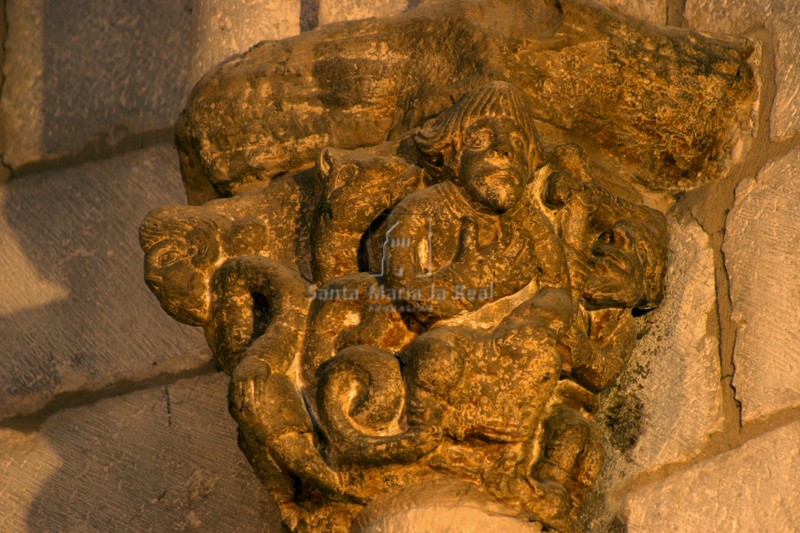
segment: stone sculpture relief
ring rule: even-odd
[[[173,319],[203,328],[219,368],[230,375],[229,408],[238,425],[240,446],[281,510],[284,522],[292,531],[365,531],[383,496],[414,492],[430,483],[461,482],[510,514],[560,532],[581,531],[581,505],[603,464],[604,430],[594,421],[599,396],[622,370],[639,333],[633,314],[657,307],[663,292],[667,234],[664,214],[644,205],[648,191],[679,190],[687,180],[698,184],[723,171],[753,86],[741,46],[639,27],[590,6],[522,0],[513,2],[433,2],[393,19],[337,25],[278,43],[266,43],[222,67],[198,85],[178,127],[178,145],[190,200],[215,198],[201,205],[165,207],[151,212],[140,228],[147,284]],[[568,95],[563,80],[544,79],[542,56],[551,61],[572,62],[600,85],[615,67],[626,90],[660,109],[653,118],[666,124],[662,137],[648,118],[648,106],[585,110],[584,95]],[[672,115],[697,106],[652,89],[674,75],[687,95],[716,85],[723,88],[698,114],[716,119],[681,145],[676,140],[687,127]],[[611,44],[593,67],[580,66],[586,46],[564,52],[569,27]],[[653,55],[653,71],[639,65],[625,77],[618,67],[635,61],[619,50]],[[403,36],[410,32],[430,40],[454,39],[449,47],[417,46]],[[413,60],[419,66],[401,86],[395,67]],[[610,29],[588,22],[590,12],[612,25]],[[618,144],[627,136],[643,142],[636,149]],[[366,78],[346,79],[363,64]],[[305,53],[316,57],[310,66],[298,66]],[[571,103],[587,116],[566,116]],[[447,20],[440,32],[429,26]]]

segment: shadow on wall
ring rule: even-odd
[[[112,159],[16,179],[0,187],[0,419],[39,410],[60,393],[100,389],[124,380],[137,381],[165,373],[207,367],[209,357],[201,331],[171,321],[144,284],[137,228],[149,210],[160,205],[186,203],[173,147],[159,146]],[[198,379],[223,379],[223,385],[186,387],[170,396],[169,389],[140,391],[76,409],[62,409],[48,419],[30,442],[48,448],[46,466],[24,446],[9,467],[41,488],[32,494],[12,495],[12,500],[31,499],[26,529],[31,531],[196,528],[208,521],[207,529],[236,530],[240,519],[254,532],[277,522],[276,512],[236,445],[235,425],[226,412],[225,376]],[[36,31],[42,40],[24,45],[36,53],[37,82],[27,103],[38,118],[34,137],[43,154],[81,151],[88,140],[111,147],[131,132],[170,127],[186,98],[191,52],[190,1],[87,1],[31,0],[37,3]],[[249,502],[253,510],[228,514],[228,501]]]
[[[137,226],[152,206],[184,201],[172,148],[159,147],[132,153],[108,162],[91,163],[63,171],[16,179],[0,189],[0,242],[4,243],[0,266],[0,338],[4,338],[0,379],[0,417],[35,411],[60,392],[100,388],[116,381],[201,366],[205,355],[197,349],[204,344],[200,331],[170,321],[143,283],[142,257],[137,238]]]
[[[309,31],[317,27],[319,23],[319,14],[320,0],[301,0],[300,21],[300,31],[303,32]]]
[[[300,0],[300,31],[305,32],[315,29],[319,24],[319,13],[321,0]],[[412,9],[426,2],[426,0],[408,0],[406,10]],[[355,4],[380,4],[386,1],[376,0],[351,3]],[[326,0],[329,1],[342,1],[340,0]]]
[[[181,110],[187,91],[191,53],[190,0],[164,2],[152,0],[133,2],[117,0],[66,2],[58,0],[41,0],[42,102],[43,123],[41,143],[45,153],[61,153],[83,148],[87,136],[94,134],[94,141],[113,146],[131,131],[144,131],[169,126]]]
[[[59,467],[38,490],[27,514],[27,531],[236,531],[246,533],[279,533],[280,521],[277,508],[259,482],[236,445],[235,425],[226,410],[227,378],[217,374],[142,391],[103,401],[92,406],[66,412],[46,423],[39,434],[58,455]]]
[[[4,340],[0,362],[0,419],[29,407],[39,407],[55,393],[101,387],[126,378],[135,380],[176,368],[207,366],[207,354],[196,349],[203,341],[200,331],[178,324],[166,315],[144,285],[136,228],[151,206],[183,201],[174,155],[171,147],[158,147],[105,162],[91,163],[63,171],[22,178],[0,187],[0,241],[4,252],[0,258],[0,337]],[[252,531],[262,531],[264,524],[277,524],[277,512],[236,445],[236,428],[226,409],[227,378],[219,373],[118,396],[76,409],[62,409],[48,418],[9,465],[11,473],[36,482],[33,494],[12,495],[12,500],[27,505],[27,531],[175,529],[234,530],[239,519]],[[226,513],[229,501],[244,508],[237,513]]]

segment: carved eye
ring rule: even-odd
[[[466,144],[468,149],[477,150],[485,150],[491,145],[493,138],[491,131],[485,128],[482,128],[468,133]]]
[[[525,152],[526,144],[523,138],[518,134],[512,134],[510,138],[512,146],[516,151]]]
[[[173,264],[181,259],[182,255],[178,250],[172,249],[167,249],[158,256],[157,260],[157,264],[161,267],[165,267]]]
[[[629,249],[630,241],[629,237],[625,230],[622,228],[615,227],[602,233],[598,239],[598,242],[604,245],[612,246],[624,250]]]

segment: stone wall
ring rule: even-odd
[[[681,293],[677,301],[670,298],[657,313],[673,314],[672,331],[651,330],[659,344],[643,341],[636,356],[643,366],[630,369],[640,384],[644,410],[642,439],[622,458],[628,470],[614,496],[630,531],[797,531],[800,523],[800,495],[796,481],[800,466],[800,318],[797,304],[800,293],[800,227],[794,214],[800,207],[800,101],[800,3],[778,1],[686,0],[679,25],[706,33],[744,35],[755,44],[751,62],[759,82],[759,98],[753,112],[753,137],[726,179],[687,194],[670,211],[680,230],[673,232],[672,265],[682,274],[670,278],[671,290]],[[646,17],[650,12],[629,1]]]
[[[162,2],[6,0],[0,147],[3,165],[0,209],[0,419],[0,530],[9,532],[86,529],[279,531],[276,511],[237,448],[234,423],[226,413],[225,378],[213,370],[202,333],[169,320],[143,283],[136,228],[150,208],[185,201],[171,140],[173,124],[193,83],[212,65],[266,38],[281,38],[340,20],[395,13],[420,3],[416,0],[173,0]],[[619,386],[605,398],[606,423],[612,430],[612,457],[604,477],[606,500],[593,526],[598,531],[797,531],[800,519],[800,317],[800,224],[794,216],[800,209],[800,13],[799,3],[775,0],[604,0],[605,6],[653,23],[746,36],[755,44],[751,62],[759,81],[759,99],[753,110],[751,139],[743,145],[727,178],[683,195],[670,209],[671,251],[667,296],[662,308],[639,319],[646,331]]]

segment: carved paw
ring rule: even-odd
[[[262,361],[252,358],[244,358],[237,366],[232,373],[229,392],[232,415],[237,419],[251,419],[261,411],[260,407],[266,402],[267,381],[271,374],[269,367]]]
[[[562,533],[573,533],[581,530],[577,522],[571,515],[572,503],[568,491],[560,484],[556,482],[543,482],[529,481],[534,497],[528,504],[531,509],[544,523]]]
[[[570,273],[572,284],[577,287],[583,287],[588,279],[592,275],[589,263],[589,259],[580,251],[571,246],[567,245],[564,248]]]

